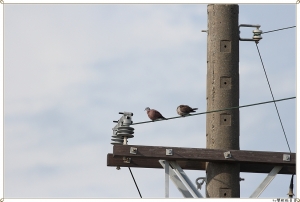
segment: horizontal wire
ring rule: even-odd
[[[294,28],[297,26],[294,26],[290,27],[279,29],[269,31],[265,32],[262,32],[262,34],[273,32],[282,30],[287,29]]]
[[[179,118],[183,118],[193,116],[205,114],[216,112],[225,111],[233,109],[248,107],[258,105],[270,103],[283,101],[291,99],[295,99],[297,97],[291,97],[287,98],[281,99],[269,101],[257,103],[246,105],[234,107],[222,109],[209,111],[198,113],[191,114],[187,116],[179,116],[167,118],[164,120],[151,121],[139,122],[131,124],[132,125],[136,125],[140,124],[156,122],[160,121],[164,121]]]

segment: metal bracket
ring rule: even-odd
[[[226,151],[228,152],[224,152],[224,157],[227,159],[232,157],[230,151]]]
[[[171,161],[159,160],[159,162],[165,170],[166,175],[168,173],[169,176],[174,183],[177,188],[182,194],[185,198],[203,198],[203,197],[199,191],[195,188],[194,184],[190,181],[188,177],[178,164],[174,161]],[[166,197],[168,197],[168,195],[167,191],[169,190],[168,187],[169,187],[168,180],[164,181],[166,182],[165,187],[166,185],[165,191],[166,189]],[[166,165],[169,163],[169,166]]]
[[[252,40],[251,38],[243,38],[239,37],[239,40],[242,41],[255,41],[257,44],[259,41],[260,40],[263,38],[261,36],[262,32],[260,29],[259,31],[260,25],[243,24],[241,24],[240,23],[239,28],[242,27],[256,27],[255,31],[254,29],[253,32],[253,36]]]
[[[130,147],[130,154],[137,154],[137,148],[133,147]]]
[[[173,155],[173,150],[171,149],[166,149],[166,155]]]
[[[164,161],[165,167],[164,166],[165,170],[165,198],[169,198],[169,180],[170,176],[169,178],[170,168],[169,163],[168,161]]]
[[[126,163],[130,163],[131,162],[131,158],[125,157],[123,157],[123,162]]]
[[[290,155],[288,154],[283,154],[283,161],[291,161]]]
[[[270,183],[275,177],[282,168],[282,166],[275,166],[270,172],[268,175],[258,187],[252,194],[250,197],[251,198],[258,198],[260,195]]]

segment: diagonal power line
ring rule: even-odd
[[[274,103],[276,102],[283,101],[291,99],[295,99],[297,97],[291,97],[287,98],[275,100],[263,102],[251,104],[240,106],[233,107],[229,108],[222,109],[209,111],[197,113],[191,114],[187,116],[179,116],[167,118],[166,120],[149,121],[139,122],[137,122],[130,125],[136,125],[140,124],[151,123],[161,121],[165,121],[178,118],[183,118],[193,116],[205,114],[210,113],[224,111],[235,109],[249,107],[259,105],[266,104],[274,102]]]
[[[273,99],[274,103],[277,113],[282,129],[287,143],[287,145],[289,149],[289,150],[291,154],[291,151],[286,135],[282,122],[277,106],[275,101],[273,93],[271,87],[270,83],[268,79],[268,78],[263,62],[259,49],[257,43],[256,44],[256,45],[259,55],[262,65],[266,78],[271,94]]]

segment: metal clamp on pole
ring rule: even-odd
[[[206,177],[200,177],[196,179],[196,181],[197,189],[201,189],[201,188],[204,183],[205,181],[206,183]],[[200,183],[197,181],[199,180],[202,179],[202,182]]]
[[[240,23],[239,28],[242,27],[256,27],[255,31],[254,29],[253,32],[253,36],[252,40],[251,38],[243,38],[239,37],[240,41],[255,41],[257,44],[259,41],[260,40],[263,38],[261,36],[262,32],[260,29],[259,31],[260,25],[243,24],[242,23],[241,25]]]

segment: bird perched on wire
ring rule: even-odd
[[[153,121],[164,119],[162,120],[167,120],[163,115],[162,117],[161,113],[154,109],[149,109],[151,108],[147,107],[146,106],[145,111],[147,111],[147,114],[149,118]]]
[[[190,114],[192,112],[196,112],[195,110],[199,109],[197,108],[192,108],[187,105],[179,105],[177,108],[177,113],[181,116],[186,116]]]

